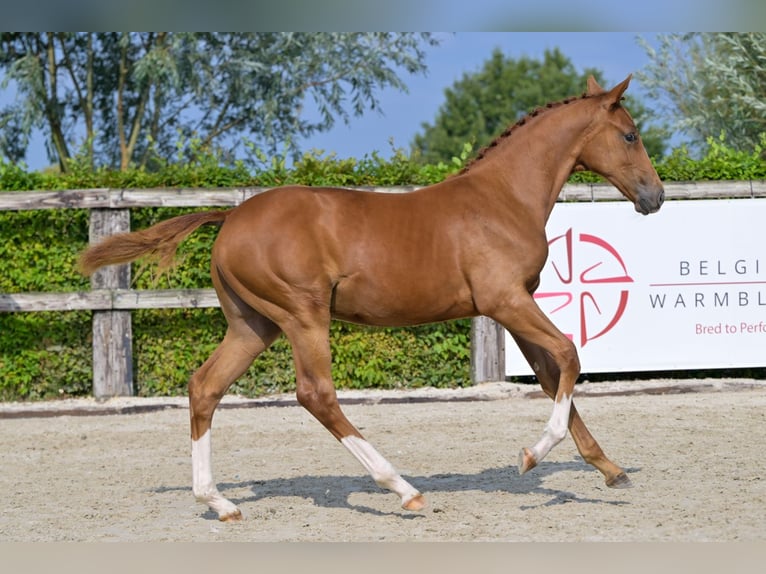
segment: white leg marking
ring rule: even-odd
[[[363,439],[355,436],[343,437],[341,442],[365,468],[379,486],[392,491],[400,496],[403,506],[421,493],[401,477],[395,469],[370,443]]]
[[[550,451],[553,447],[564,439],[567,432],[572,396],[564,395],[560,402],[554,402],[553,412],[544,430],[543,437],[530,449],[533,453],[537,462],[540,462]]]
[[[212,455],[211,432],[209,428],[199,440],[192,440],[193,493],[198,501],[205,503],[222,518],[230,515],[237,514],[238,510],[236,506],[220,494],[213,480],[212,473]]]

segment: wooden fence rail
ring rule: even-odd
[[[139,309],[218,307],[218,301],[213,289],[130,290],[130,264],[102,268],[92,276],[90,291],[63,293],[32,293],[0,294],[0,312],[21,312],[93,310],[93,395],[98,398],[133,395],[131,310]],[[228,189],[94,189],[51,191],[0,192],[0,211],[16,211],[77,208],[90,209],[89,239],[92,243],[112,234],[130,230],[130,209],[141,207],[228,207],[237,205],[268,188],[252,187]],[[471,373],[473,382],[505,379],[503,329],[484,316],[473,320],[471,335]],[[742,198],[766,197],[766,181],[727,181],[719,182],[665,183],[667,199]],[[616,189],[606,184],[567,184],[561,192],[560,201],[613,201],[623,198]],[[414,186],[396,187],[355,187],[361,192],[405,193],[414,190]]]

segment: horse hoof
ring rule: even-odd
[[[522,475],[537,465],[537,462],[535,457],[531,450],[527,448],[522,448],[519,454],[518,463],[518,469],[519,475]]]
[[[402,504],[402,508],[411,511],[419,511],[423,509],[426,505],[425,497],[421,494],[418,494]]]
[[[632,488],[633,486],[632,482],[624,472],[622,472],[606,480],[606,485],[611,488],[622,489]]]
[[[238,522],[242,520],[242,515],[240,510],[236,509],[235,511],[230,513],[219,516],[219,520],[222,522]]]

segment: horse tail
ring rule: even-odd
[[[149,228],[133,232],[115,234],[96,244],[89,247],[82,252],[79,259],[79,269],[86,276],[90,275],[99,268],[106,265],[127,263],[145,255],[157,261],[160,271],[169,268],[173,263],[178,246],[187,236],[200,227],[207,224],[221,224],[233,210],[200,212],[175,217],[161,222]]]

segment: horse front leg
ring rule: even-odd
[[[539,348],[548,355],[558,374],[553,395],[554,403],[553,410],[541,437],[534,446],[520,449],[518,465],[519,473],[523,474],[536,466],[566,435],[573,406],[572,401],[575,383],[579,374],[580,364],[574,344],[558,330],[537,305],[531,295],[525,291],[503,299],[512,303],[497,308],[490,316],[502,324],[517,340],[522,339]]]
[[[533,468],[559,443],[565,438],[568,427],[568,421],[572,406],[572,394],[561,393],[563,395],[554,397],[554,404],[553,411],[544,429],[542,436],[534,446],[521,448],[518,458],[518,466],[519,474],[522,475]]]
[[[628,488],[632,486],[631,482],[624,470],[612,462],[604,453],[599,444],[590,432],[581,418],[573,402],[570,409],[569,429],[578,450],[585,461],[595,467],[604,475],[606,485],[613,488]],[[518,336],[513,335],[522,353],[533,370],[544,392],[551,398],[555,398],[556,394],[559,374],[557,366],[546,352],[540,347],[531,344]]]

